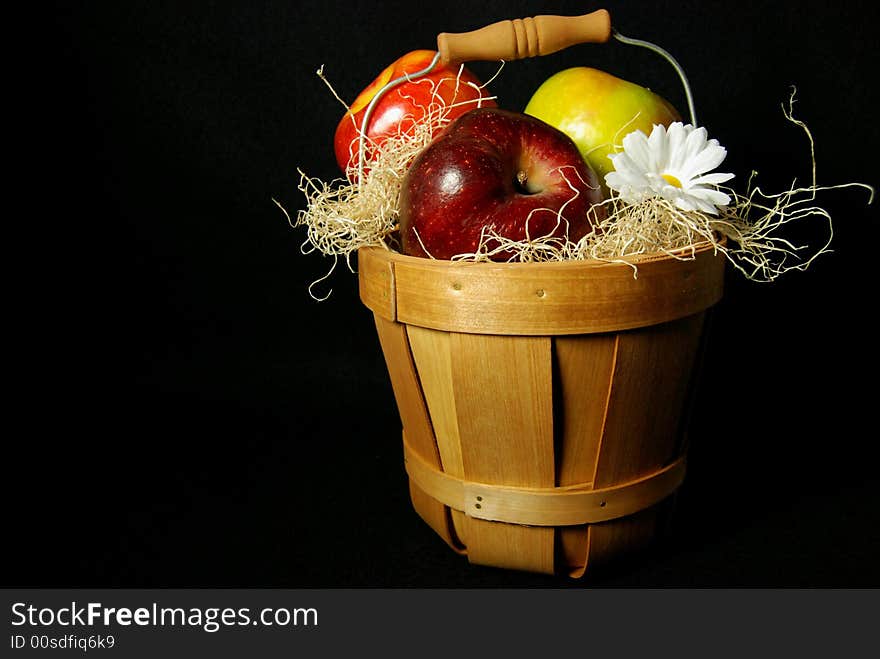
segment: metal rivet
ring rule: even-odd
[[[476,500],[478,501],[482,501],[483,499],[483,497],[481,496],[476,496]]]
[[[460,282],[454,282],[452,285],[453,290],[460,291],[462,288],[462,286]]]
[[[599,505],[601,506],[599,507],[605,507],[607,502],[605,501],[601,501]]]
[[[545,296],[545,292],[544,289],[538,289],[536,292],[537,297],[542,298]]]
[[[481,505],[482,504],[478,503],[474,505],[476,509],[481,509]]]

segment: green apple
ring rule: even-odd
[[[529,101],[524,112],[542,120],[559,129],[574,141],[582,155],[597,173],[606,197],[608,193],[603,176],[614,168],[608,155],[619,150],[623,137],[632,131],[641,130],[649,135],[654,124],[667,126],[675,121],[681,121],[680,114],[668,101],[646,88],[599,70],[587,67],[575,67],[558,72],[541,84]]]

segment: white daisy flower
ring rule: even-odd
[[[726,150],[714,139],[708,140],[705,128],[674,122],[667,129],[662,125],[654,125],[650,136],[639,130],[630,133],[622,139],[623,151],[609,156],[615,169],[604,176],[609,188],[616,190],[623,202],[638,203],[652,197],[659,196],[675,204],[677,208],[686,211],[697,210],[717,215],[717,208],[728,205],[731,197],[714,187],[733,178],[735,174],[723,173],[707,173],[720,165],[726,156]]]

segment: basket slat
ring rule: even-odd
[[[620,334],[605,425],[594,480],[594,487],[605,487],[632,479],[662,466],[674,458],[679,441],[679,424],[700,340],[704,314],[700,313],[680,320]],[[656,535],[660,509],[659,504],[629,518],[592,525],[589,531],[589,552],[586,563],[604,561],[622,555],[627,547],[643,546],[646,540]]]
[[[469,440],[461,447],[465,479],[515,486],[553,487],[555,479],[553,432],[551,341],[548,337],[502,337],[451,333],[452,374],[459,434]],[[469,560],[474,563],[547,573],[554,572],[554,529],[521,526],[467,517],[465,525]],[[494,392],[488,401],[485,392]]]
[[[604,428],[617,344],[617,335],[608,333],[555,338],[555,360],[560,390],[557,394],[562,404],[562,438],[558,463],[557,485],[562,486],[589,483],[594,479],[600,444]],[[576,573],[585,568],[587,554],[588,525],[560,527],[558,535],[561,558]]]
[[[412,446],[424,460],[439,469],[441,465],[432,427],[410,351],[405,326],[375,315],[375,323],[381,347],[387,361],[388,370],[402,425]],[[421,492],[414,484],[410,483],[411,500],[415,509],[430,527],[454,549],[461,552],[462,548],[455,538],[447,508],[441,503]]]
[[[449,333],[408,325],[407,330],[410,347],[433,424],[433,428],[442,465],[444,470],[454,476],[464,478],[464,473],[453,383]],[[451,510],[450,512],[455,530],[462,543],[466,546],[468,542],[463,511]]]

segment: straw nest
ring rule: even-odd
[[[455,256],[454,260],[477,261],[497,260],[502,254],[505,261],[534,262],[586,259],[627,262],[629,257],[651,253],[667,253],[679,259],[691,258],[692,247],[710,242],[749,281],[771,282],[788,271],[806,269],[816,258],[830,250],[834,230],[830,213],[817,203],[817,194],[833,188],[860,187],[870,190],[869,204],[873,199],[873,187],[857,183],[821,187],[817,184],[813,137],[805,123],[793,117],[794,92],[782,109],[786,119],[803,130],[809,144],[813,178],[807,186],[794,184],[780,193],[767,193],[757,185],[755,171],[749,176],[744,193],[724,187],[732,202],[714,215],[696,211],[683,211],[658,196],[636,204],[624,203],[613,193],[594,213],[594,231],[577,241],[551,236],[531,236],[525,241],[510,241],[486,226],[479,247],[474,252]],[[319,252],[333,260],[327,274],[311,285],[310,291],[332,273],[341,258],[353,273],[352,255],[362,246],[378,246],[397,250],[398,206],[402,181],[412,161],[449,122],[450,109],[435,95],[428,107],[422,108],[424,119],[407,123],[407,129],[379,144],[367,144],[371,159],[360,177],[355,164],[344,177],[327,182],[300,171],[299,190],[305,195],[306,205],[293,218],[281,207],[292,227],[306,230],[303,253]],[[819,221],[824,237],[819,244],[796,244],[787,234],[787,225]]]

